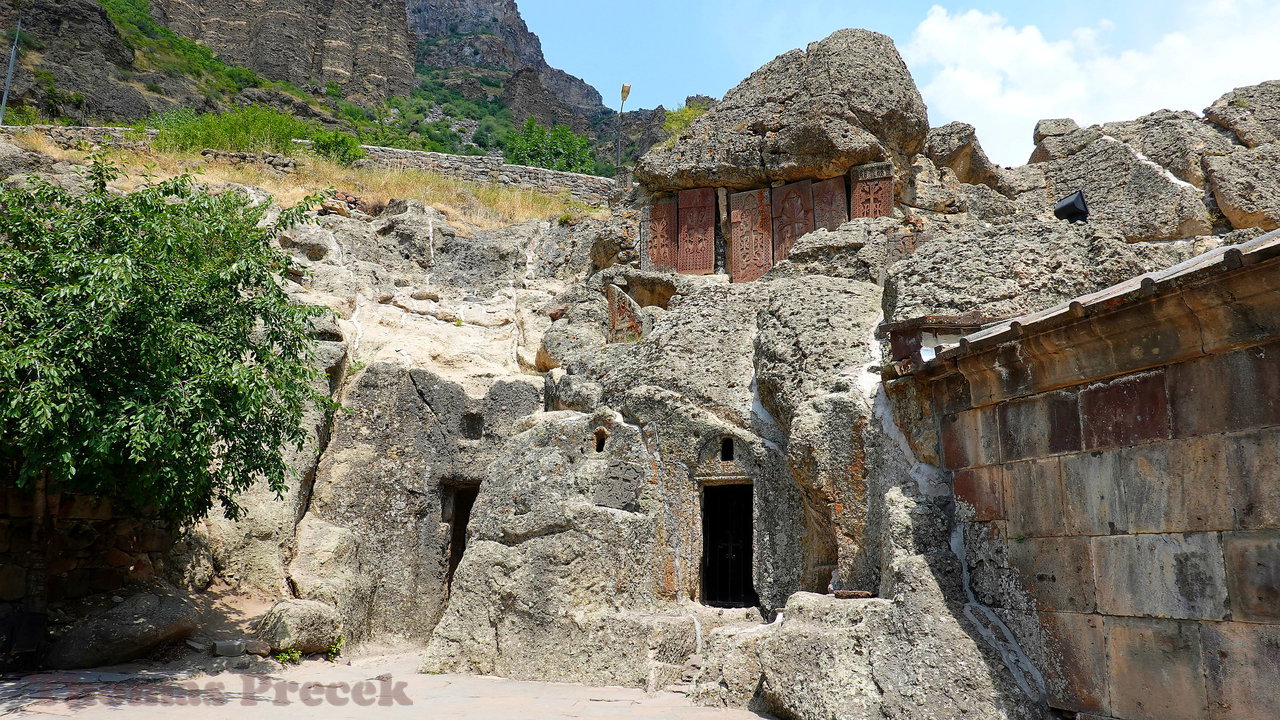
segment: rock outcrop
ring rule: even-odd
[[[267,5],[219,0],[198,3],[185,0],[157,0],[152,6],[157,19],[177,33],[204,44],[225,61],[253,69],[268,78],[318,88],[331,81],[342,87],[349,98],[370,101],[407,93],[413,86],[413,54],[404,4],[398,0],[377,0],[373,2],[312,2],[308,0]]]
[[[928,126],[926,108],[906,67],[889,37],[864,30],[841,30],[805,49],[785,53],[753,73],[667,146],[654,147],[638,164],[635,176],[651,190],[666,190],[710,186],[744,189],[767,186],[772,182],[824,178],[839,175],[853,165],[890,159],[901,172],[924,147]]]
[[[52,644],[42,658],[44,665],[59,669],[88,668],[127,662],[165,644],[182,640],[195,631],[197,624],[195,611],[185,600],[174,596],[143,593],[129,598],[104,612],[80,622]]]

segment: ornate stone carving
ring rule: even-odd
[[[798,238],[814,230],[812,182],[807,180],[778,187],[772,191],[773,229],[773,259],[775,263],[785,259]]]
[[[772,210],[768,188],[732,194],[729,201],[730,211],[730,270],[733,282],[743,282],[758,279],[773,266]]]
[[[624,291],[615,285],[606,285],[605,291],[608,302],[610,321],[610,342],[633,342],[640,339],[643,333],[642,324],[639,317],[639,305]]]
[[[677,245],[676,266],[677,271],[684,274],[712,274],[715,269],[715,191],[711,187],[680,191],[678,201],[679,232]]]
[[[849,206],[845,180],[843,176],[813,183],[812,189],[814,208],[814,220],[815,228],[824,228],[830,230],[835,230],[849,219]]]
[[[891,162],[865,164],[852,168],[849,173],[851,188],[851,216],[857,218],[866,218],[883,217],[892,215],[894,204],[893,170]]]
[[[647,250],[650,269],[672,271],[676,270],[676,243],[677,211],[675,198],[668,198],[654,203],[650,208],[646,234]]]

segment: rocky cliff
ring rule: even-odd
[[[155,18],[179,34],[204,44],[226,61],[250,68],[269,78],[319,90],[328,82],[335,82],[353,99],[371,101],[406,93],[413,87],[412,42],[406,23],[404,5],[396,0],[375,0],[371,2],[316,2],[309,0],[282,2],[215,0],[211,2],[190,2],[186,0],[156,0],[151,6]]]

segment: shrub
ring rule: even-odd
[[[160,131],[155,142],[157,148],[164,150],[198,150],[206,148],[248,152],[267,151],[286,153],[294,151],[293,139],[310,139],[316,130],[314,126],[291,115],[262,105],[251,105],[214,113],[197,114],[187,109],[178,109],[153,118],[146,123]]]
[[[279,650],[274,656],[275,660],[283,665],[297,665],[301,663],[303,658],[301,653],[298,649]]]
[[[663,130],[672,136],[678,135],[686,129],[697,119],[707,112],[709,107],[706,103],[695,103],[687,104],[679,110],[667,111],[666,117],[663,122]]]
[[[312,150],[319,155],[342,165],[349,165],[365,156],[364,152],[356,138],[349,134],[340,130],[330,130],[316,133],[312,138]]]
[[[266,223],[267,204],[253,205],[242,193],[205,194],[186,176],[146,185],[127,195],[107,189],[118,171],[100,156],[92,156],[84,192],[72,192],[34,178],[24,187],[0,187],[0,465],[13,469],[17,486],[36,494],[72,492],[113,498],[122,507],[145,508],[174,528],[203,517],[217,504],[229,519],[244,514],[235,496],[258,481],[281,497],[292,474],[282,451],[287,445],[301,449],[307,436],[303,417],[314,408],[333,410],[334,405],[311,385],[319,378],[310,323],[323,310],[294,304],[284,288],[291,262],[274,244],[274,238],[320,199],[313,197]]]
[[[549,130],[531,116],[519,132],[509,135],[505,143],[505,156],[508,163],[534,166],[557,170],[585,173],[595,170],[595,160],[590,141],[585,135],[576,134],[567,125],[557,125]]]

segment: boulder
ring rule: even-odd
[[[1212,233],[1212,223],[1204,202],[1204,193],[1192,184],[1181,179],[1123,142],[1090,128],[1047,140],[1044,147],[1052,140],[1062,143],[1054,158],[1042,165],[1046,180],[1044,211],[1051,210],[1053,202],[1079,189],[1084,191],[1091,213],[1088,224],[1105,228],[1131,241],[1167,240],[1205,235]]]
[[[1234,133],[1241,143],[1250,148],[1280,140],[1280,80],[1272,80],[1255,85],[1238,88],[1224,95],[1205,110],[1205,117],[1212,122]]]
[[[1219,208],[1235,229],[1256,228],[1271,230],[1280,227],[1280,141],[1248,149],[1240,149],[1228,155],[1206,158],[1206,166],[1214,198]]]
[[[43,657],[46,666],[59,669],[72,669],[111,665],[135,659],[160,646],[184,640],[196,630],[197,621],[194,609],[182,599],[172,596],[145,593],[131,597],[100,614],[81,621],[54,642]]]
[[[845,29],[803,49],[785,53],[754,72],[672,142],[654,147],[639,161],[634,175],[652,191],[710,186],[746,189],[767,186],[772,182],[833,177],[858,164],[891,159],[900,170],[909,165],[909,159],[923,149],[928,127],[926,108],[910,74],[889,37],[865,30]]]
[[[1066,135],[1080,129],[1075,120],[1068,118],[1055,118],[1053,119],[1042,119],[1036,123],[1033,133],[1033,142],[1038,145],[1048,138]]]
[[[256,635],[257,640],[268,644],[273,652],[288,650],[296,650],[304,654],[324,652],[342,637],[342,625],[336,609],[325,603],[309,600],[288,599],[277,602],[260,621]]]
[[[42,154],[26,150],[13,143],[8,136],[0,135],[0,179],[8,178],[14,175],[25,175],[29,173],[38,173],[51,172],[55,163],[52,157]]]
[[[950,168],[958,181],[963,183],[980,184],[999,190],[1002,186],[1002,169],[988,158],[978,141],[974,127],[966,123],[954,122],[929,130],[924,152],[937,168]]]

